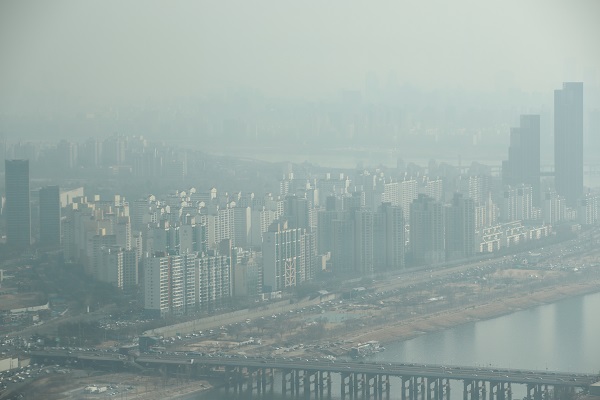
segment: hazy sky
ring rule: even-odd
[[[90,105],[119,105],[170,98],[202,96],[240,86],[258,89],[268,94],[317,98],[344,88],[363,90],[367,73],[376,73],[382,86],[391,81],[429,89],[454,88],[491,90],[509,84],[527,91],[550,91],[566,80],[598,80],[600,68],[600,0],[514,0],[490,1],[475,0],[353,1],[348,0],[316,1],[256,0],[232,1],[82,1],[0,1],[0,113],[20,112],[47,102],[70,104],[74,107]]]

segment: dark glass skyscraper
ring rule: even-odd
[[[31,243],[31,223],[30,200],[29,169],[29,160],[5,160],[5,167],[6,208],[7,236],[7,244],[12,247],[22,249],[28,247]]]
[[[554,97],[554,141],[555,187],[558,194],[565,197],[567,205],[575,207],[579,198],[583,196],[583,82],[568,82],[563,84],[563,90],[555,90]]]
[[[508,161],[503,163],[503,184],[515,187],[522,184],[528,184],[532,186],[533,194],[533,204],[537,206],[541,205],[540,180],[540,115],[521,115],[520,120],[520,127],[511,129],[509,153]]]

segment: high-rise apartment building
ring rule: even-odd
[[[507,187],[504,191],[501,206],[501,218],[504,222],[519,221],[527,221],[533,219],[533,191],[531,185],[522,184],[516,187]]]
[[[305,262],[303,248],[303,230],[299,228],[288,228],[287,223],[279,223],[275,222],[264,235],[263,245],[262,249],[263,255],[263,276],[265,288],[269,291],[280,291],[294,287],[298,284],[302,283],[301,279],[304,275]]]
[[[444,207],[442,203],[433,199],[426,195],[420,194],[418,198],[411,203],[410,210],[410,246],[413,265],[436,264],[441,263],[445,261],[445,228]]]
[[[195,290],[196,284],[196,259],[195,255],[169,255],[162,254],[144,260],[144,306],[147,312],[156,316],[163,316],[171,314],[180,315],[185,313],[195,306],[196,300],[196,294]]]
[[[40,241],[40,245],[45,246],[60,246],[61,242],[61,214],[60,191],[58,186],[47,186],[39,190],[39,199]]]
[[[476,224],[475,217],[475,204],[473,200],[460,194],[456,193],[453,198],[451,203],[446,209],[445,245],[446,247],[446,259],[451,260],[462,259],[472,257],[475,253],[475,228]]]
[[[405,179],[399,183],[399,204],[402,208],[404,213],[404,217],[405,221],[410,221],[410,207],[413,200],[417,199],[418,195],[418,182],[414,179]]]
[[[388,203],[383,203],[376,214],[380,218],[376,218],[376,222],[381,220],[382,224],[375,224],[374,230],[374,234],[377,239],[373,241],[376,248],[375,254],[381,253],[383,264],[375,263],[375,270],[399,270],[405,268],[405,225],[404,214],[402,208]]]
[[[233,275],[231,271],[232,267],[231,258],[223,255],[207,255],[198,257],[198,268],[196,276],[196,300],[199,308],[204,309],[210,309],[218,306],[232,295],[232,283]]]
[[[354,247],[355,270],[362,275],[371,275],[374,271],[374,248],[373,244],[374,234],[374,212],[364,209],[360,210],[355,210],[352,214],[354,221]]]
[[[597,224],[599,220],[599,215],[600,197],[596,194],[586,194],[580,201],[577,213],[579,223],[584,225],[588,225]]]
[[[563,89],[554,91],[554,144],[555,186],[557,194],[565,197],[568,206],[577,207],[577,202],[583,195],[583,82],[568,82],[563,84]]]
[[[29,160],[5,160],[5,178],[6,200],[7,243],[10,247],[22,249],[31,245],[31,221],[30,198],[29,169]]]

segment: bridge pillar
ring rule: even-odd
[[[303,379],[302,381],[304,389],[304,395],[306,399],[310,399],[311,384],[310,379],[311,381],[311,375],[307,372],[309,371],[304,371],[303,375]]]
[[[366,380],[366,376],[363,372],[361,375],[360,384],[361,382],[362,395],[362,399],[364,400],[367,398],[366,394],[366,390],[368,387],[369,386],[367,381]]]
[[[311,390],[315,390],[314,391],[315,400],[319,398],[319,373],[320,372],[316,371],[311,375],[309,375],[309,394]]]
[[[295,386],[294,384],[295,390],[295,394],[298,398],[300,391],[300,371],[298,370],[296,370],[294,376]]]
[[[435,384],[436,380],[435,378],[427,378],[427,400],[439,400],[431,394],[434,390],[435,389],[431,386]]]
[[[490,382],[489,385],[489,399],[492,400],[497,400],[498,391],[499,383],[497,382]]]
[[[240,366],[237,371],[237,378],[238,392],[241,394],[243,391],[243,376],[242,369]]]
[[[372,394],[374,399],[377,399],[378,394],[377,393],[377,383],[378,375],[376,374],[371,376],[367,374],[367,393],[369,400],[371,396],[371,388],[372,390]],[[371,381],[372,379],[372,383],[371,385]]]
[[[349,373],[348,378],[348,387],[350,398],[354,398],[355,391],[354,388],[354,383],[355,375],[351,373]]]
[[[402,400],[406,400],[406,395],[408,391],[408,398],[412,400],[412,395],[410,387],[411,383],[411,378],[408,378],[402,377],[402,397],[401,395]],[[406,384],[408,381],[408,387]]]
[[[227,366],[225,366],[225,378],[226,384],[225,389],[228,394],[231,389],[231,383],[232,379],[231,372],[231,368]]]
[[[564,389],[560,386],[555,385],[553,388],[553,400],[559,400],[562,396]]]
[[[409,390],[410,398],[412,400],[418,400],[419,388],[418,383],[418,379],[419,378],[415,377],[410,378],[412,379],[411,385]]]
[[[247,368],[246,390],[246,391],[248,399],[252,397],[253,387],[253,379],[254,371]]]
[[[323,397],[324,387],[323,375],[323,371],[317,371],[316,374],[315,396],[317,398],[321,398]]]
[[[477,385],[477,382],[475,381],[463,380],[464,385],[463,398],[465,400],[473,399],[471,400],[478,400],[479,398],[479,389]]]
[[[281,372],[282,376],[282,387],[281,391],[283,395],[283,397],[285,397],[287,393],[287,376],[288,372],[286,370],[282,370]]]
[[[385,389],[386,393],[386,400],[390,400],[390,376],[388,375],[386,375],[386,385]]]
[[[332,382],[331,376],[331,372],[329,371],[327,371],[327,396],[330,400],[331,396]]]
[[[363,372],[361,381],[362,391],[362,396],[363,400],[371,399],[370,398],[370,384],[369,380],[370,380],[369,376]]]
[[[292,396],[295,395],[296,382],[296,378],[295,376],[296,372],[295,370],[291,370],[290,373],[290,393]]]
[[[543,394],[542,385],[538,385],[540,384],[536,385],[534,394],[535,398],[535,400],[542,400]]]
[[[415,387],[416,385],[415,378],[411,376],[408,385],[408,399],[411,400],[416,400],[417,398],[416,394],[415,393]]]
[[[262,382],[263,380],[262,375],[263,377],[262,371],[263,371],[262,369],[258,369],[256,372],[257,391],[258,395],[262,394]]]
[[[354,398],[358,397],[358,392],[359,378],[357,373],[353,373],[352,384],[353,389],[352,393],[352,397]]]
[[[486,383],[485,381],[482,381],[481,386],[481,392],[482,400],[487,400],[487,396]]]

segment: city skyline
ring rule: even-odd
[[[598,319],[588,311],[600,307],[600,55],[600,0],[475,0],[287,1],[109,0],[0,1],[0,195],[0,398],[76,397],[201,398],[208,400],[251,398],[387,398],[571,400],[600,394]]]

